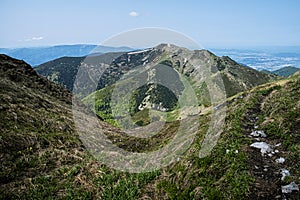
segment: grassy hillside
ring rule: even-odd
[[[142,173],[133,173],[121,172],[110,168],[92,157],[80,140],[75,128],[72,116],[70,93],[58,86],[37,75],[26,63],[1,55],[0,60],[0,114],[1,118],[0,129],[0,199],[7,199],[185,199],[272,199],[279,198],[300,199],[299,192],[295,191],[290,194],[283,194],[281,187],[294,182],[299,185],[300,181],[300,142],[299,134],[300,106],[299,102],[300,82],[299,74],[284,80],[259,86],[231,97],[227,99],[226,123],[219,140],[209,156],[199,159],[199,154],[205,134],[208,129],[213,107],[207,107],[207,111],[198,116],[199,126],[191,147],[177,161],[166,167],[152,172]],[[181,120],[172,119],[165,125],[160,133],[149,138],[137,138],[126,135],[120,130],[106,123],[99,121],[103,128],[106,135],[115,145],[132,152],[147,152],[162,148],[172,138],[178,129]],[[268,143],[273,150],[262,155],[260,150],[249,146],[258,141]],[[291,174],[282,180],[281,169],[287,169]],[[266,137],[250,135],[255,131],[264,131]],[[282,163],[277,163],[276,159],[281,157],[286,160]],[[146,116],[141,114],[138,118]]]
[[[48,78],[49,80],[60,84],[67,88],[69,91],[73,91],[73,87],[76,76],[78,72],[78,70],[81,65],[86,58],[86,56],[82,57],[63,57],[56,59],[50,61],[42,64],[36,67],[35,70],[41,75]],[[99,64],[104,63],[104,64],[109,63],[111,63],[114,58],[118,56],[124,54],[121,52],[117,52],[119,53],[107,53],[100,55],[95,54],[90,56],[89,57],[87,65],[88,64],[94,65],[92,67],[92,68],[100,68]],[[93,71],[98,70],[96,69]]]

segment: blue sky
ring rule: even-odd
[[[192,38],[205,47],[220,47],[224,48],[279,45],[295,46],[300,44],[300,0],[253,0],[249,1],[235,0],[200,0],[196,1],[154,0],[109,0],[105,1],[95,0],[0,0],[0,7],[1,31],[0,47],[11,47],[40,46],[60,44],[76,44],[81,43],[98,44],[115,34],[136,28],[151,27],[161,27],[178,31]]]

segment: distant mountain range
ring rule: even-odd
[[[133,50],[128,47],[110,47],[108,46],[79,44],[77,45],[63,45],[44,47],[40,47],[18,48],[0,48],[0,53],[8,55],[18,59],[24,60],[24,61],[33,66],[39,65],[43,63],[47,62],[51,60],[66,56],[71,56],[76,57],[85,56],[92,53],[101,53],[127,51]]]
[[[260,70],[265,70],[274,71],[284,67],[291,66],[298,68],[300,68],[300,47],[297,46],[293,47],[279,47],[273,46],[275,47],[264,48],[258,47],[245,49],[241,48],[233,49],[223,49],[217,48],[209,49],[210,51],[219,56],[228,56],[237,62],[255,69]],[[117,47],[101,46],[86,44],[80,44],[76,45],[63,45],[40,47],[16,48],[0,48],[0,53],[8,55],[25,61],[34,67],[41,64],[58,58],[65,57],[80,57],[88,55],[92,52],[100,54],[110,52],[126,52],[134,50],[134,49],[127,47]]]

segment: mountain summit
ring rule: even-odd
[[[152,48],[124,53],[110,53],[99,56],[94,56],[78,58],[72,57],[61,58],[43,64],[35,68],[38,73],[65,86],[68,90],[73,91],[73,87],[76,75],[80,66],[87,64],[91,68],[88,73],[91,73],[89,77],[93,77],[95,73],[100,75],[94,78],[89,82],[98,82],[97,89],[101,89],[112,84],[121,78],[126,73],[139,66],[157,64],[166,65],[178,70],[186,76],[195,76],[198,70],[195,70],[196,67],[201,67],[200,71],[206,71],[211,74],[215,74],[219,73],[223,80],[227,95],[231,96],[237,93],[267,82],[274,79],[275,76],[262,73],[251,68],[240,65],[228,57],[218,57],[212,53],[206,50],[198,50],[192,51],[184,48],[169,44],[161,44]],[[196,58],[198,63],[192,63]]]

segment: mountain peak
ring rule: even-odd
[[[155,49],[159,49],[159,50],[171,52],[176,51],[182,50],[185,51],[192,51],[187,48],[178,46],[174,44],[168,43],[162,43],[153,48]]]

